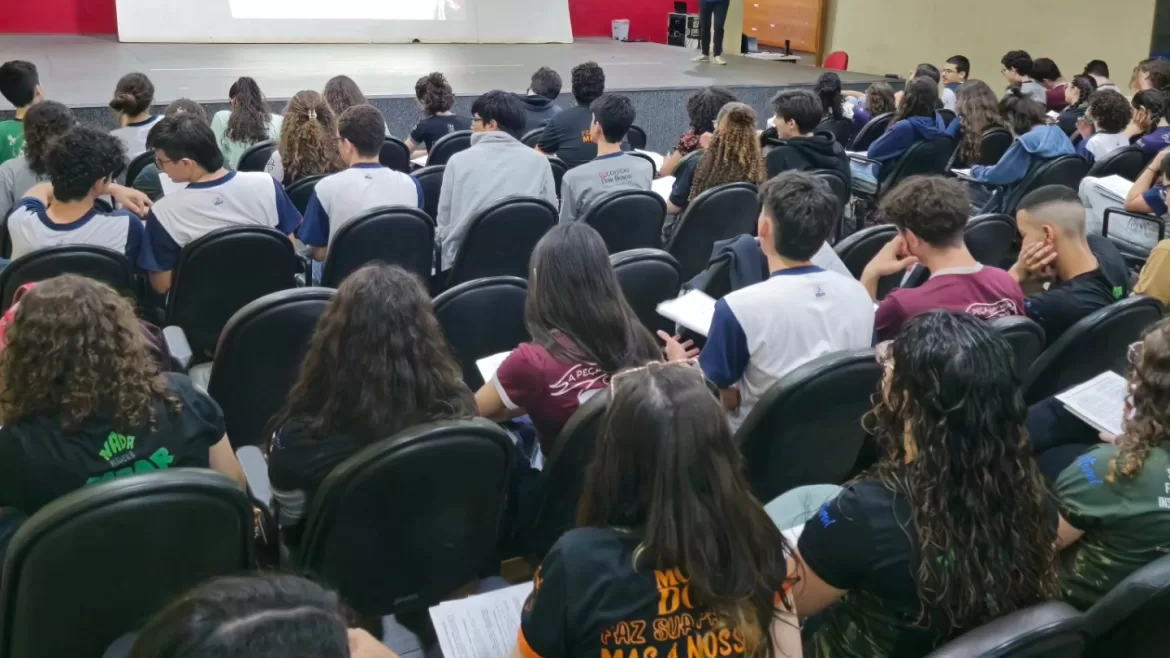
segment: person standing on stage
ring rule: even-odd
[[[711,32],[713,26],[714,36],[714,57],[711,61],[718,65],[726,65],[726,61],[722,57],[725,24],[730,0],[699,0],[700,18],[700,32],[701,54],[694,58],[694,62],[706,62],[710,53]],[[712,27],[712,17],[715,21]]]

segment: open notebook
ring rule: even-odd
[[[1124,203],[1134,183],[1118,175],[1112,175],[1100,178],[1093,181],[1094,185],[1103,192],[1117,199],[1119,202]]]
[[[710,328],[714,313],[716,301],[701,291],[697,290],[692,290],[677,298],[662,302],[656,308],[657,313],[678,324],[705,337]]]
[[[1107,371],[1056,396],[1056,398],[1073,414],[1099,431],[1117,436],[1121,436],[1125,410],[1125,405],[1128,394],[1128,383],[1125,378],[1111,371]]]

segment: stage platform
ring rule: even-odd
[[[532,72],[544,64],[560,72],[565,86],[557,104],[571,107],[570,70],[576,64],[593,59],[606,70],[608,90],[630,94],[639,113],[638,122],[650,134],[652,150],[666,150],[686,126],[685,99],[693,90],[709,85],[723,85],[764,114],[770,97],[780,88],[810,87],[824,69],[802,65],[728,56],[729,66],[692,63],[695,50],[649,43],[623,43],[601,38],[586,38],[570,44],[501,45],[477,44],[122,44],[110,37],[34,35],[6,35],[0,39],[0,61],[23,58],[37,64],[48,97],[74,107],[81,121],[115,127],[114,115],[106,106],[119,76],[135,70],[148,74],[156,86],[156,99],[160,107],[182,96],[204,103],[211,111],[225,108],[228,88],[238,76],[255,77],[276,111],[299,89],[322,89],[328,78],[343,73],[353,77],[372,101],[384,111],[393,134],[404,136],[418,119],[412,88],[418,77],[433,70],[445,72],[458,97],[458,111],[467,112],[475,96],[495,88],[524,92]],[[839,71],[846,88],[862,89],[879,76]],[[10,107],[0,98],[0,118],[10,114]]]

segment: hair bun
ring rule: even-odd
[[[114,98],[108,105],[113,109],[120,112],[127,112],[134,108],[138,105],[138,101],[136,97],[130,93],[122,91],[115,94]]]

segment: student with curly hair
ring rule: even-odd
[[[1065,89],[1065,96],[1066,106],[1059,114],[1057,122],[1063,132],[1071,137],[1077,130],[1077,126],[1087,111],[1089,99],[1098,89],[1095,77],[1088,75],[1077,75]]]
[[[63,104],[52,101],[43,101],[30,108],[24,117],[24,147],[23,154],[0,164],[0,221],[4,220],[19,199],[30,189],[38,183],[47,180],[49,152],[55,140],[66,133],[76,125],[76,121],[70,110]]]
[[[268,427],[273,436],[269,456],[269,471],[282,527],[296,536],[317,488],[334,467],[363,448],[413,426],[430,421],[472,418],[476,412],[473,396],[461,378],[461,369],[451,354],[433,312],[431,300],[422,282],[398,266],[368,265],[347,276],[319,320],[298,377],[282,408],[272,418]]]
[[[854,105],[853,114],[853,123],[854,135],[862,129],[873,117],[892,112],[896,109],[895,93],[888,83],[881,81],[877,81],[870,84],[859,101]]]
[[[278,148],[272,153],[265,169],[277,181],[288,185],[307,176],[334,173],[344,168],[338,150],[337,128],[335,116],[321,94],[311,90],[303,90],[294,95],[285,108]]]
[[[451,85],[442,73],[434,72],[418,79],[415,85],[416,102],[424,114],[424,118],[417,123],[406,142],[408,148],[415,154],[422,154],[428,152],[437,140],[450,133],[470,129],[472,121],[467,117],[456,115],[453,111],[455,99]]]
[[[13,60],[0,65],[0,94],[15,108],[14,117],[0,122],[0,163],[19,156],[22,150],[24,137],[23,119],[30,108],[35,104],[43,100],[44,96],[36,66],[30,62],[19,60]]]
[[[735,102],[724,106],[720,112],[710,144],[699,157],[689,159],[678,169],[667,205],[668,213],[675,215],[681,213],[692,200],[705,191],[722,184],[737,182],[746,182],[758,184],[766,178],[759,138],[756,133],[756,115],[753,109],[744,103]],[[673,221],[668,217],[668,225],[663,228],[667,235],[673,231]]]
[[[134,181],[129,181],[134,189],[141,191],[149,197],[155,203],[165,195],[164,186],[164,179],[167,186],[174,189],[182,188],[184,184],[174,183],[162,173],[158,165],[152,161],[144,167]],[[202,105],[192,100],[185,98],[181,98],[172,103],[164,110],[163,118],[187,114],[199,118],[204,122],[208,122],[208,117]],[[154,131],[153,126],[151,133],[147,133],[147,145],[152,144],[151,135]]]
[[[1007,127],[999,112],[998,102],[995,94],[987,84],[979,80],[971,80],[960,87],[956,100],[956,118],[947,128],[946,133],[957,141],[957,151],[954,166],[958,168],[964,168],[976,162],[980,156],[983,136],[986,131],[992,128],[1003,128]]]
[[[570,169],[593,159],[597,156],[597,146],[590,138],[592,119],[591,104],[605,92],[605,73],[597,63],[590,61],[574,67],[571,73],[571,87],[576,106],[559,113],[546,124],[536,148],[541,152],[559,157]]]
[[[720,87],[708,87],[695,91],[688,99],[686,107],[690,127],[683,133],[674,149],[667,155],[659,172],[660,176],[673,176],[678,165],[684,157],[701,148],[703,135],[714,132],[716,119],[724,105],[738,100],[730,90]]]
[[[822,120],[836,120],[844,117],[842,90],[840,77],[836,73],[827,72],[820,75],[811,91],[818,96],[822,106]]]
[[[136,72],[124,75],[117,84],[113,98],[108,105],[118,113],[118,120],[121,127],[110,132],[122,142],[126,149],[128,157],[132,159],[146,150],[146,139],[150,129],[161,117],[150,114],[150,108],[153,103],[155,89],[153,83],[145,74]]]
[[[1085,117],[1077,126],[1078,132],[1083,138],[1077,146],[1077,153],[1086,158],[1090,163],[1107,155],[1117,149],[1129,145],[1130,139],[1125,131],[1133,114],[1128,100],[1118,92],[1110,90],[1097,91],[1090,97],[1088,111]]]
[[[235,169],[243,152],[257,143],[268,140],[275,140],[279,138],[283,119],[279,114],[272,113],[260,88],[253,78],[244,76],[240,78],[230,86],[229,95],[231,109],[217,112],[211,122],[211,127],[215,135],[216,141],[230,169]]]
[[[28,516],[59,497],[83,486],[152,471],[184,467],[214,468],[244,486],[243,474],[226,437],[222,410],[207,394],[198,390],[184,374],[160,373],[131,303],[105,284],[75,275],[64,275],[39,283],[22,297],[14,319],[5,334],[6,345],[0,356],[0,507],[14,507]]]
[[[885,373],[865,424],[877,439],[879,462],[852,481],[803,526],[794,560],[802,579],[792,588],[800,617],[818,617],[819,623],[806,638],[804,655],[816,658],[876,658],[922,656],[956,636],[999,617],[1053,598],[1058,592],[1055,546],[1059,516],[1034,461],[1024,424],[1027,411],[1020,393],[1011,345],[983,320],[964,313],[933,311],[910,320],[895,340],[878,345],[877,358]]]

